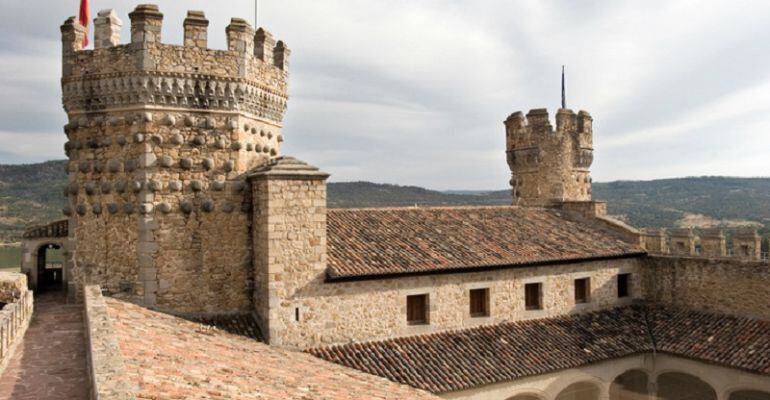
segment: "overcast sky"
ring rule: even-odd
[[[697,175],[770,176],[770,1],[661,1],[345,0],[260,0],[260,24],[291,47],[289,108],[285,120],[283,153],[308,161],[331,173],[333,181],[364,180],[422,186],[437,189],[499,189],[507,187],[509,172],[505,161],[503,120],[513,111],[544,107],[554,110],[560,105],[560,66],[566,63],[568,107],[588,110],[594,117],[595,162],[592,168],[594,180],[643,179]],[[60,102],[60,25],[68,16],[77,14],[78,0],[3,0],[0,32],[0,163],[21,163],[63,158],[65,114]],[[225,48],[225,27],[233,15],[253,20],[253,1],[166,1],[157,1],[164,15],[163,42],[180,43],[186,9],[202,9],[210,20],[209,47]],[[114,7],[124,22],[124,42],[128,40],[128,15],[136,1],[92,1],[92,17],[101,9]]]

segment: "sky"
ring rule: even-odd
[[[667,0],[663,1],[354,0],[259,0],[259,23],[290,47],[290,101],[284,122],[282,154],[298,157],[332,174],[331,181],[368,181],[421,186],[434,189],[504,189],[508,184],[503,120],[512,112],[547,107],[553,115],[560,104],[560,67],[566,64],[568,108],[589,111],[594,118],[594,163],[591,170],[595,181],[638,180],[701,175],[770,176],[770,1]],[[65,114],[61,107],[60,73],[61,47],[59,27],[68,16],[77,14],[79,0],[3,0],[0,32],[0,163],[24,163],[63,158]],[[254,0],[156,0],[164,14],[163,42],[181,44],[182,22],[188,9],[203,10],[210,21],[209,48],[225,48],[225,28],[232,16],[254,20]],[[137,1],[91,1],[92,17],[101,9],[114,8],[124,23],[123,42],[129,41],[129,13]]]

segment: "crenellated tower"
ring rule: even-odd
[[[69,217],[70,235],[66,275],[71,293],[77,293],[84,283],[100,283],[104,289],[137,297],[146,304],[180,312],[213,312],[248,310],[253,283],[251,233],[251,191],[247,188],[246,172],[280,155],[283,116],[286,109],[289,49],[263,29],[255,30],[242,19],[233,18],[226,30],[228,50],[208,49],[208,21],[202,12],[190,11],[184,22],[184,43],[178,46],[161,42],[163,15],[155,5],[141,5],[129,14],[131,30],[130,43],[120,44],[121,21],[112,10],[100,11],[95,21],[95,50],[81,49],[85,29],[72,17],[61,26],[63,48],[62,77],[63,106],[70,120],[65,127],[69,177],[68,204],[64,211]]]
[[[588,112],[580,111],[577,115],[570,109],[560,109],[556,115],[556,129],[550,124],[548,111],[544,109],[532,109],[525,115],[521,112],[515,112],[505,119],[507,160],[512,175],[511,180],[513,203],[526,206],[553,206],[568,202],[588,202],[592,199],[590,168],[593,161],[592,126],[592,118]]]

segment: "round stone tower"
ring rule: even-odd
[[[588,112],[580,111],[577,115],[570,109],[560,109],[556,116],[556,130],[550,124],[548,112],[544,109],[532,109],[525,115],[521,112],[515,112],[505,119],[507,160],[512,176],[510,183],[512,187],[513,204],[528,206],[555,206],[567,202],[582,202],[592,200],[590,169],[593,159],[592,134],[592,118]]]
[[[226,30],[228,50],[207,49],[208,22],[202,12],[190,11],[184,22],[184,45],[164,44],[161,40],[162,15],[156,5],[139,5],[130,15],[131,41],[120,45],[120,20],[112,10],[100,11],[95,21],[95,50],[81,49],[86,30],[72,17],[61,27],[63,47],[62,101],[70,121],[65,127],[69,178],[68,203],[64,211],[69,217],[69,238],[66,276],[71,293],[79,293],[84,284],[99,283],[104,290],[135,296],[146,304],[179,312],[215,312],[249,310],[253,282],[251,247],[251,198],[244,173],[280,155],[282,119],[286,108],[289,48],[262,29],[256,31],[243,20],[234,17]]]

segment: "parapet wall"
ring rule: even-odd
[[[746,316],[770,320],[770,309],[767,304],[770,297],[770,265],[762,262],[735,259],[674,256],[660,256],[648,256],[644,261],[644,289],[647,300],[662,303],[727,314]]]
[[[763,253],[761,247],[762,238],[754,228],[744,228],[738,229],[732,234],[731,246],[727,246],[727,238],[722,230],[717,228],[703,229],[697,235],[693,229],[685,228],[677,229],[644,229],[641,234],[642,238],[642,246],[651,254],[667,255],[691,257],[718,258],[729,258],[742,260],[767,261],[768,257],[767,253]]]
[[[31,291],[27,289],[27,280],[25,275],[17,273],[0,272],[0,303],[5,304],[0,311],[0,375],[4,371],[18,344],[24,336],[33,314],[33,296]]]
[[[556,129],[550,124],[548,111],[544,109],[532,109],[525,115],[521,112],[512,113],[504,123],[506,127],[506,149],[508,164],[512,174],[511,182],[514,204],[534,206],[552,205],[565,201],[589,201],[591,197],[591,179],[589,169],[593,161],[592,128],[592,118],[588,112],[581,111],[577,114],[568,109],[560,109],[556,116]]]

